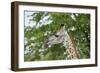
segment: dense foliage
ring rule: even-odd
[[[25,17],[25,18],[29,18],[30,16],[29,22],[31,22],[34,24],[30,24],[34,26],[27,25],[27,27],[25,23],[24,30],[24,35],[25,39],[24,40],[25,42],[24,49],[25,47],[24,52],[24,60],[27,61],[40,61],[41,59],[41,54],[42,52],[44,56],[44,60],[61,60],[66,59],[67,55],[65,47],[62,46],[62,42],[61,44],[57,44],[50,47],[52,48],[47,48],[43,49],[41,48],[43,44],[44,41],[53,33],[57,31],[62,23],[65,24],[66,29],[70,35],[80,55],[80,59],[85,59],[90,57],[90,16],[89,14],[75,13],[68,13],[52,12],[33,12],[32,14]],[[27,10],[26,13],[28,14]]]

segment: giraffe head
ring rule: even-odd
[[[55,44],[63,43],[64,44],[64,42],[67,38],[66,38],[66,30],[65,30],[65,25],[63,24],[60,25],[60,29],[57,30],[53,35],[49,36],[49,38],[45,41],[44,47],[50,47]],[[65,38],[66,38],[66,39]]]

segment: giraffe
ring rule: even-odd
[[[79,54],[77,50],[72,41],[72,40],[69,35],[67,31],[66,29],[65,31],[65,25],[63,24],[61,24],[61,26],[59,30],[57,30],[57,32],[50,36],[49,37],[44,43],[42,47],[44,48],[49,47],[50,47],[55,44],[63,43],[63,45],[66,49],[67,55],[66,59],[79,59]]]

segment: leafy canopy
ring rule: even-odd
[[[90,14],[74,13],[68,13],[52,12],[31,12],[31,15],[29,12],[31,11],[25,11],[25,14],[27,14],[27,16],[25,16],[26,21],[30,20],[29,21],[29,23],[25,23],[24,30],[24,49],[25,47],[24,52],[24,60],[27,61],[41,61],[41,55],[43,55],[45,61],[46,60],[61,60],[66,59],[67,55],[65,47],[62,46],[62,43],[53,45],[53,46],[50,47],[52,48],[48,48],[42,49],[42,46],[44,42],[48,37],[59,29],[61,23],[65,24],[66,29],[70,35],[72,39],[74,42],[74,44],[80,55],[80,59],[83,59],[90,58]]]

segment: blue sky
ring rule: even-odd
[[[35,21],[30,21],[33,17],[34,16],[30,16],[36,12],[32,11],[24,11],[25,24],[26,28],[28,26],[32,27],[36,27],[37,28],[43,26],[41,25],[46,25],[51,23],[52,21],[53,20],[49,20],[47,21],[48,18],[50,18],[50,16],[46,16],[39,22],[42,22],[37,24],[37,26]]]

